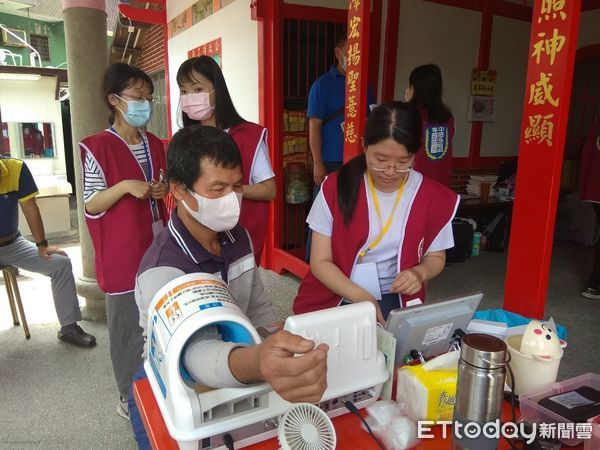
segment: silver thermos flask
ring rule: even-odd
[[[494,437],[486,437],[483,431],[484,425],[500,419],[504,389],[508,353],[506,345],[501,339],[485,334],[474,333],[465,335],[462,339],[461,352],[458,368],[457,388],[454,410],[453,450],[497,450],[498,440]]]

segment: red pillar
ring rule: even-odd
[[[581,0],[558,2],[535,0],[533,10],[526,88],[519,149],[519,160],[516,184],[516,191],[507,268],[504,302],[505,309],[530,317],[543,318],[546,298],[548,277],[551,259],[555,219],[569,111],[572,76],[578,34]]]
[[[369,53],[370,57],[369,66],[369,76],[368,85],[372,87],[376,101],[378,97],[379,87],[379,75],[381,46],[381,33],[383,5],[381,0],[373,0],[371,24],[370,25],[370,44],[369,42],[370,48]]]
[[[491,50],[492,31],[494,16],[489,2],[484,2],[481,17],[478,62],[477,69],[488,69]],[[469,146],[468,164],[469,168],[475,167],[480,155],[483,126],[483,122],[475,121],[471,124],[470,147]]]
[[[396,72],[396,67],[398,47],[399,21],[400,7],[400,0],[388,0],[387,7],[387,12],[385,25],[385,29],[382,80],[382,91],[381,98],[382,102],[393,100],[395,94]]]
[[[368,77],[370,13],[370,0],[350,0],[348,6],[347,63],[346,80],[344,134],[344,163],[362,152],[362,136],[366,120]]]
[[[285,252],[281,251],[281,241],[282,219],[284,208],[284,198],[283,171],[276,168],[283,168],[281,146],[282,120],[281,114],[283,101],[281,84],[282,76],[282,30],[282,23],[281,14],[282,0],[272,0],[256,3],[259,20],[259,94],[261,106],[260,111],[260,122],[269,129],[268,144],[270,151],[270,156],[275,172],[277,195],[274,201],[270,202],[265,247],[262,263],[263,267],[273,270],[278,273],[282,272],[285,265],[282,260],[286,255],[291,259],[295,259]]]

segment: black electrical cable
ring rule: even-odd
[[[351,401],[347,400],[344,403],[345,407],[353,414],[357,416],[362,422],[373,439],[381,450],[385,450],[385,448],[378,439],[372,431],[370,427],[354,404]]]
[[[514,374],[511,367],[507,361],[506,365],[510,375],[511,385],[511,393],[510,397],[511,405],[511,413],[512,423],[516,428],[516,417],[515,394],[515,381]],[[505,435],[504,438],[510,446],[511,450],[519,450]]]
[[[230,433],[227,433],[223,435],[223,437],[224,443],[228,450],[234,450],[234,442],[233,438]]]
[[[512,422],[516,424],[516,416],[515,395],[515,379],[513,371],[509,363],[506,364],[506,365],[510,375],[511,383],[511,406]]]

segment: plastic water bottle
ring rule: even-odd
[[[471,255],[474,256],[479,256],[480,252],[480,248],[481,238],[482,235],[481,232],[475,232],[473,235],[472,248]]]

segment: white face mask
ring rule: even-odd
[[[238,222],[240,213],[242,194],[233,191],[226,195],[218,198],[212,199],[204,197],[193,191],[189,191],[191,195],[195,198],[198,204],[198,211],[194,211],[183,199],[182,203],[193,218],[200,223],[210,229],[216,232],[221,232],[230,230],[234,228]]]

